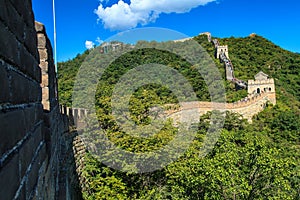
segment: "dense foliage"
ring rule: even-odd
[[[136,174],[121,172],[105,166],[90,154],[86,154],[86,166],[82,174],[85,178],[86,182],[83,193],[84,199],[300,199],[300,193],[300,68],[300,55],[286,51],[259,36],[253,37],[219,39],[221,44],[229,44],[229,55],[235,68],[235,76],[243,80],[253,79],[254,74],[262,70],[276,80],[277,106],[269,105],[264,111],[254,117],[251,125],[239,115],[227,112],[224,127],[217,143],[211,152],[204,158],[199,157],[200,149],[208,127],[210,123],[211,112],[201,117],[196,137],[187,151],[176,161],[160,170],[150,173]],[[139,138],[133,137],[121,130],[115,122],[111,114],[111,97],[113,88],[120,77],[135,66],[152,62],[164,64],[178,70],[189,80],[195,91],[199,100],[209,100],[206,86],[203,80],[187,62],[167,52],[150,49],[144,49],[131,52],[121,57],[112,63],[99,82],[95,96],[96,112],[97,118],[106,135],[115,145],[132,152],[146,152],[158,149],[173,139],[178,130],[168,121],[160,132],[149,138]],[[158,85],[152,84],[136,89],[130,100],[130,115],[136,124],[148,124],[152,119],[148,117],[150,108],[154,105],[162,105],[166,103],[177,103],[178,101],[169,89]],[[60,101],[71,106],[72,89],[77,71],[89,52],[87,51],[82,55],[78,55],[75,59],[59,64],[59,83]],[[213,58],[215,53],[213,45],[207,41],[206,36],[198,36],[194,39],[203,46],[214,60],[219,69],[225,77],[224,67],[218,60]],[[248,93],[244,90],[236,90],[232,83],[225,81],[227,101],[231,102],[238,100]],[[90,127],[90,132],[98,133]]]

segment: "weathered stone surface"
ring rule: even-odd
[[[42,80],[41,87],[44,87],[42,88],[47,87],[49,86],[49,83],[48,74],[42,74]]]
[[[0,0],[0,8],[2,8],[0,14],[0,20],[6,24],[8,26],[9,19],[8,18],[7,10],[6,5],[7,7],[7,2],[6,0],[2,0],[1,2]]]
[[[3,64],[4,63],[0,61],[0,104],[8,101],[9,97],[9,81],[7,72]]]
[[[46,74],[48,74],[45,72],[48,72],[48,67],[49,63],[46,61],[42,61],[41,59],[40,66],[41,70]]]
[[[23,0],[21,4],[19,0],[9,0],[18,12],[22,17],[24,19],[24,23],[28,25],[30,28],[34,27],[34,16],[33,14],[31,0]]]
[[[38,50],[39,54],[41,60],[46,60],[44,61],[48,60],[48,56],[47,49],[42,49],[42,48]],[[42,70],[47,70],[43,68],[42,68]]]
[[[0,116],[0,129],[1,127],[0,135],[0,139],[1,143],[0,148],[0,156],[1,158],[2,154],[13,148],[25,135],[25,119],[23,110],[15,110],[17,111],[13,111],[5,113],[1,113]]]
[[[42,93],[41,88],[39,84],[35,82],[29,82],[29,86],[30,90],[28,90],[29,102],[39,102],[41,99],[41,95]]]
[[[36,31],[33,29],[26,27],[25,26],[24,35],[23,33],[26,48],[35,59],[38,59],[37,43]]]
[[[27,78],[13,71],[10,71],[9,73],[11,77],[12,81],[11,82],[11,94],[12,92],[11,98],[11,102],[15,104],[25,103],[28,102],[29,97],[28,96],[29,86],[29,82]]]
[[[25,47],[20,47],[20,58],[22,69],[22,71],[32,78],[35,79],[35,69],[38,65],[38,63],[34,57],[29,53]]]
[[[34,139],[32,135],[25,143],[21,148],[19,151],[20,159],[20,172],[21,177],[23,177],[29,166],[33,158],[33,156],[37,146],[38,145],[34,143]]]
[[[26,132],[32,132],[34,129],[35,125],[41,121],[41,120],[36,118],[36,106],[32,106],[30,107],[29,107],[25,109],[24,110],[25,127]]]
[[[18,43],[15,36],[11,33],[5,25],[0,21],[0,56],[8,60],[13,63],[19,63],[18,48]]]
[[[15,155],[10,161],[10,162],[1,169],[0,174],[0,189],[1,199],[13,199],[18,188],[20,183],[20,179],[18,165],[19,167],[18,155]]]
[[[0,114],[0,156],[1,160],[0,167],[0,199],[40,199],[64,199],[66,196],[66,192],[72,190],[71,186],[67,190],[65,184],[67,173],[59,173],[64,170],[64,161],[71,158],[63,155],[62,144],[64,144],[64,139],[63,134],[68,133],[69,121],[67,116],[61,116],[58,103],[56,98],[57,88],[57,84],[51,44],[46,34],[44,25],[37,23],[34,25],[33,15],[31,5],[31,0],[25,0],[20,3],[18,0],[1,0],[0,5],[0,102],[1,107]],[[38,46],[36,32],[39,32],[39,46]],[[42,74],[44,74],[42,83]],[[43,97],[41,85],[43,88]],[[73,175],[71,171],[69,176]]]
[[[42,90],[42,97],[43,101],[49,101],[49,88],[47,87],[43,87]]]
[[[37,34],[38,44],[38,48],[45,48],[46,46],[46,40],[47,42],[45,35],[41,33],[39,33]],[[43,59],[41,58],[40,58],[41,60]]]
[[[22,41],[23,39],[25,27],[25,24],[22,17],[21,16],[17,11],[14,6],[11,2],[7,1],[6,8],[8,19],[8,25],[11,32],[14,33],[14,34],[19,41]]]
[[[35,29],[37,33],[45,33],[45,28],[43,24],[39,22],[35,21]]]
[[[39,169],[41,168],[43,161],[44,160],[45,160],[46,153],[45,144],[43,144],[43,146],[38,150],[40,151],[34,153],[37,153],[36,158],[32,163],[32,167],[29,173],[28,178],[26,182],[26,194],[28,200],[30,198],[28,197],[34,196],[34,190],[37,185],[38,178],[39,174]]]

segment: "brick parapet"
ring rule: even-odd
[[[198,101],[181,103],[179,108],[177,109],[170,109],[164,112],[167,116],[172,117],[172,115],[176,115],[176,113],[185,112],[189,111],[190,110],[195,110],[199,111],[200,114],[204,114],[207,112],[215,110],[219,110],[223,111],[225,110],[233,112],[239,113],[249,120],[250,122],[252,118],[252,117],[259,112],[262,111],[262,107],[264,108],[265,105],[268,101],[275,105],[276,103],[276,94],[273,92],[265,92],[267,93],[262,93],[253,95],[249,95],[249,96],[236,102],[232,103],[222,103],[204,102]]]
[[[57,84],[51,44],[47,36],[46,31],[43,25],[39,23],[34,24],[34,17],[31,5],[31,0],[25,0],[21,2],[14,0],[4,0],[0,2],[0,100],[0,139],[1,143],[0,148],[0,199],[65,199],[67,190],[63,190],[65,186],[60,180],[66,180],[60,176],[61,170],[64,166],[61,160],[63,152],[64,136],[69,133],[69,121],[66,115],[61,114],[57,96]],[[44,88],[42,96],[42,87]]]

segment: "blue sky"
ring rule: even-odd
[[[283,1],[275,0],[124,0],[120,2],[116,0],[55,0],[57,27],[57,55],[58,61],[64,61],[72,58],[86,50],[86,40],[98,45],[97,40],[105,40],[121,31],[134,28],[147,27],[157,27],[171,29],[182,33],[189,36],[194,36],[206,31],[211,32],[213,36],[220,37],[245,37],[252,33],[256,33],[270,40],[285,49],[295,52],[300,52],[300,1],[296,0],[287,0]],[[35,15],[35,19],[45,24],[50,39],[53,43],[53,31],[52,0],[33,0],[33,7]]]

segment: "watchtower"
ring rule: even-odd
[[[199,34],[200,35],[206,35],[208,39],[208,42],[211,42],[211,33],[209,32],[204,32]]]
[[[274,99],[270,99],[270,101],[274,104],[276,104],[275,91],[275,83],[273,78],[269,78],[269,76],[263,72],[261,71],[254,76],[255,80],[248,80],[248,94],[261,94],[263,93],[274,94]]]
[[[220,58],[220,55],[224,53],[225,53],[226,57],[229,58],[228,47],[229,46],[226,45],[222,46],[217,46],[216,51],[216,58]]]

